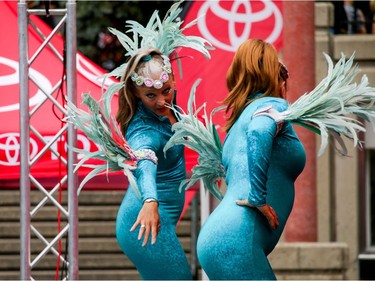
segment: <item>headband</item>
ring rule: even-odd
[[[144,84],[145,86],[149,87],[153,87],[156,89],[160,89],[164,86],[162,85],[169,80],[169,74],[172,73],[172,70],[170,61],[168,57],[164,55],[160,55],[163,59],[163,66],[162,68],[163,70],[160,75],[160,78],[156,80],[152,79],[153,78],[146,77],[139,75],[135,72],[134,71],[131,75],[131,79],[136,85],[140,86]],[[143,62],[147,62],[151,60],[151,55],[148,55],[142,59]]]

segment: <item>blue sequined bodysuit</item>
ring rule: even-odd
[[[175,232],[175,228],[184,205],[185,193],[179,191],[180,182],[186,178],[184,151],[183,146],[175,146],[168,150],[165,159],[163,149],[166,143],[172,135],[171,124],[169,118],[158,116],[146,108],[140,102],[136,113],[128,127],[126,138],[133,150],[144,149],[152,149],[158,158],[158,166],[149,160],[142,160],[138,163],[138,167],[134,172],[142,197],[138,198],[132,188],[129,186],[118,212],[116,222],[116,234],[119,245],[128,258],[133,262],[143,279],[175,280],[180,279],[187,280],[192,279],[189,265],[184,251]],[[151,234],[147,245],[142,248],[142,240],[137,239],[139,228],[130,233],[130,229],[135,222],[143,202],[146,198],[156,198],[159,202],[159,211],[161,223],[161,228],[155,244],[151,246]]]
[[[280,112],[287,108],[287,101],[278,98],[264,97],[253,102],[247,106],[230,130],[223,145],[223,162],[226,172],[226,178],[227,190],[224,198],[208,218],[200,232],[197,246],[198,258],[204,270],[210,279],[233,280],[245,280],[276,279],[268,261],[267,256],[274,248],[278,242],[292,208],[294,199],[294,182],[304,168],[306,157],[304,148],[295,133],[291,124],[286,122],[276,136],[277,127],[276,122],[268,116],[258,116],[253,118],[254,112],[270,105]],[[271,229],[265,217],[255,208],[238,206],[235,201],[239,199],[247,199],[254,205],[260,206],[266,203],[273,207],[278,216],[279,224],[275,231]]]

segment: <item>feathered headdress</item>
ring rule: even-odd
[[[343,54],[334,67],[332,60],[328,55],[324,54],[328,64],[328,75],[310,92],[306,93],[289,106],[285,112],[277,112],[272,106],[258,110],[254,115],[267,115],[273,118],[278,123],[289,121],[307,128],[321,136],[321,144],[318,156],[323,153],[329,141],[329,135],[333,136],[340,146],[339,153],[347,155],[347,150],[342,137],[353,139],[354,146],[361,145],[357,132],[365,132],[364,124],[358,118],[372,122],[375,118],[375,88],[368,86],[368,78],[364,74],[359,84],[353,82],[359,71],[357,65],[353,66],[354,54],[347,61]],[[205,183],[205,188],[220,200],[222,195],[217,184],[218,180],[226,177],[221,160],[222,152],[220,140],[219,142],[211,120],[207,118],[206,111],[203,115],[206,123],[200,122],[197,116],[201,108],[196,109],[194,100],[196,88],[194,87],[190,95],[188,110],[187,114],[183,112],[179,114],[180,121],[171,126],[175,133],[165,146],[165,150],[177,144],[184,144],[199,154],[198,164],[192,170],[193,174],[190,180],[194,182],[200,179]],[[221,109],[217,108],[213,112]],[[191,187],[190,183],[187,188]]]
[[[206,58],[210,58],[209,50],[213,49],[211,43],[202,37],[196,36],[187,36],[183,34],[183,31],[191,27],[197,23],[197,19],[192,21],[182,28],[183,21],[178,17],[182,10],[181,5],[183,0],[173,4],[166,14],[163,20],[161,20],[156,9],[151,17],[147,25],[143,26],[138,22],[130,20],[126,21],[127,33],[133,33],[132,38],[114,28],[109,28],[110,32],[117,36],[118,39],[126,51],[125,56],[133,56],[137,50],[144,48],[154,48],[158,50],[163,54],[169,57],[179,48],[186,47],[194,49],[203,54]],[[124,63],[109,74],[109,76],[121,77],[128,63]]]
[[[90,113],[84,111],[76,107],[72,102],[68,101],[67,106],[69,114],[67,121],[73,123],[76,127],[84,132],[90,140],[96,143],[101,149],[95,152],[91,152],[73,148],[77,152],[84,154],[85,157],[77,164],[75,170],[82,166],[88,167],[93,169],[85,178],[81,183],[78,189],[78,194],[87,181],[100,173],[124,170],[123,171],[128,178],[131,185],[139,196],[139,190],[133,177],[132,172],[137,166],[138,160],[146,158],[156,162],[157,161],[152,152],[147,150],[133,151],[124,138],[119,129],[116,121],[111,114],[111,101],[113,97],[123,86],[123,82],[117,82],[110,85],[103,95],[102,101],[103,105],[92,97],[89,93],[83,94],[83,102],[89,109]],[[171,6],[163,20],[159,18],[158,11],[154,12],[148,23],[145,27],[134,21],[126,21],[127,33],[133,33],[132,38],[121,32],[113,28],[108,29],[115,35],[124,47],[126,51],[125,56],[133,56],[138,49],[143,48],[151,48],[158,49],[163,55],[170,56],[177,48],[186,47],[194,49],[203,54],[206,58],[210,58],[209,49],[211,49],[211,45],[208,41],[201,37],[193,36],[184,36],[183,31],[195,24],[197,20],[192,21],[183,28],[181,28],[183,23],[178,17],[182,9],[180,6],[183,1],[179,1]],[[108,77],[113,76],[118,78],[122,76],[128,63],[124,63],[110,73],[104,76]],[[105,164],[86,164],[84,163],[91,158],[103,160]]]

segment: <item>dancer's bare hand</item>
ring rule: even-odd
[[[255,206],[250,203],[249,202],[246,198],[245,200],[237,200],[236,203],[241,206],[245,206],[249,207],[256,208],[265,216],[269,224],[272,229],[277,229],[275,228],[279,225],[278,218],[278,217],[276,213],[272,207],[270,205],[266,204],[263,206]]]
[[[138,237],[138,240],[141,240],[144,234],[142,246],[145,246],[151,234],[151,244],[155,244],[160,227],[160,218],[158,210],[158,203],[153,201],[154,202],[145,202],[142,207],[139,213],[136,221],[132,227],[131,227],[130,231],[134,231],[139,224],[140,226]]]

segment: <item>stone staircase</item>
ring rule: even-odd
[[[140,279],[137,271],[133,265],[122,252],[117,243],[115,235],[115,217],[124,194],[124,190],[108,191],[90,191],[81,192],[79,199],[79,279],[84,280],[131,280]],[[9,190],[0,189],[0,280],[19,280],[20,276],[20,223],[19,190],[15,189]],[[32,224],[50,242],[57,232],[57,209],[53,206],[45,205],[32,219]],[[48,252],[32,270],[32,277],[37,280],[50,280],[55,278],[57,258],[54,254]],[[192,212],[190,206],[176,230],[188,258],[191,258],[191,220]],[[32,234],[31,245],[32,260],[39,254],[44,247],[43,243]],[[33,207],[39,201],[42,194],[38,191],[32,191],[30,200]],[[66,247],[66,237],[64,237],[62,247],[64,256]],[[66,219],[61,218],[61,227],[66,226]],[[67,200],[63,198],[63,204]]]

